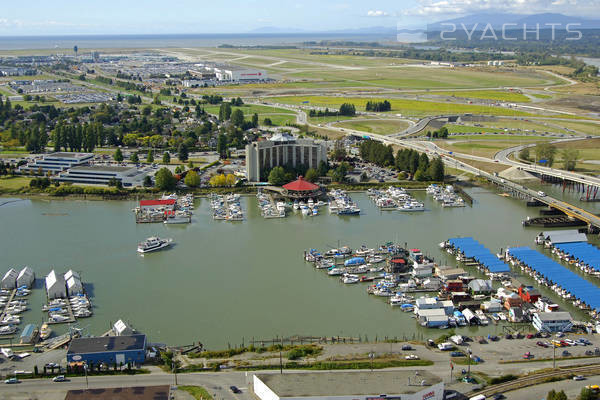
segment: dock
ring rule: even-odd
[[[11,301],[13,301],[17,290],[15,289],[13,289],[5,306],[3,307],[1,312],[0,313],[0,320],[4,319],[4,318],[6,314],[6,310],[9,306]],[[9,336],[8,334],[7,336]]]
[[[587,224],[586,222],[566,215],[558,215],[554,216],[550,216],[536,217],[532,218],[528,217],[526,220],[522,221],[523,226],[548,227],[571,227],[586,226]]]
[[[60,321],[47,321],[48,324],[55,324],[72,323],[76,322],[76,319],[74,315],[71,306],[69,298],[65,298],[66,303],[66,307],[68,314],[69,319],[68,320]]]

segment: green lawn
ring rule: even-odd
[[[5,190],[15,190],[19,189],[23,187],[28,187],[29,185],[30,178],[21,176],[10,177],[8,176],[0,177],[0,191]]]
[[[182,386],[178,386],[178,390],[184,391],[188,393],[194,397],[194,399],[199,400],[211,400],[213,399],[209,392],[204,388],[199,386],[194,386],[180,385]]]
[[[365,120],[343,121],[335,124],[336,127],[351,129],[371,133],[387,135],[401,132],[409,126],[409,123],[405,121],[381,119],[382,120]]]
[[[268,114],[259,114],[259,124],[262,125],[265,118],[269,118],[274,126],[284,126],[292,123],[296,123],[296,115],[290,115],[272,114],[266,113]],[[252,115],[246,117],[247,120],[251,120]]]
[[[417,116],[436,115],[448,113],[457,113],[462,114],[466,113],[492,115],[521,116],[534,116],[531,114],[506,108],[496,107],[490,107],[477,105],[457,104],[437,102],[408,100],[404,99],[390,99],[393,113],[400,113],[404,116]],[[338,97],[316,96],[288,96],[284,97],[276,97],[268,98],[272,101],[285,104],[292,104],[299,105],[308,100],[311,106],[338,108],[341,104],[346,102],[354,104],[359,110],[365,110],[366,102],[374,99],[363,97]]]
[[[541,94],[536,93],[532,93],[531,96],[541,99],[551,99],[552,97],[551,95]]]
[[[470,91],[432,91],[428,94],[436,95],[450,96],[460,98],[466,98],[485,99],[505,102],[524,103],[531,102],[530,98],[518,92],[513,91],[487,90],[472,90]]]
[[[294,111],[286,109],[269,106],[249,104],[245,104],[241,106],[233,106],[232,111],[239,108],[243,111],[246,116],[256,113],[260,115],[263,114],[290,114],[295,115]],[[206,112],[211,114],[218,115],[220,109],[220,105],[205,105],[203,107]]]
[[[519,145],[521,141],[515,138],[510,138],[510,137],[503,140],[473,140],[461,141],[457,138],[456,140],[441,141],[437,141],[438,146],[450,151],[477,156],[492,158],[498,151]],[[528,142],[536,142],[541,140],[531,140]]]

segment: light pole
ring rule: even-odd
[[[372,350],[371,351],[368,356],[369,356],[370,360],[370,362],[371,372],[373,372],[373,361],[375,354]]]
[[[467,377],[470,378],[470,374],[471,360],[472,352],[471,348],[468,348],[468,355],[469,353],[468,362],[468,368]]]
[[[85,375],[86,385],[86,389],[89,389],[89,384],[88,380],[87,369],[88,367],[87,362],[84,362],[83,366]]]

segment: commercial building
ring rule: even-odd
[[[171,389],[170,385],[162,385],[160,386],[134,387],[118,388],[99,388],[79,390],[68,390],[65,400],[171,400]]]
[[[570,313],[566,312],[539,312],[533,314],[532,323],[535,329],[540,332],[549,332],[570,331],[572,326],[573,321]]]
[[[156,211],[173,211],[175,208],[176,200],[172,199],[166,199],[164,200],[141,200],[139,204],[140,204],[140,210],[149,212]]]
[[[109,166],[99,166],[77,166],[60,173],[56,179],[57,181],[101,185],[108,185],[111,180],[115,180],[120,181],[123,187],[129,187],[142,186],[146,173],[135,167]]]
[[[50,154],[44,155],[39,158],[36,158],[27,164],[18,168],[21,173],[29,173],[30,171],[37,172],[41,171],[45,173],[49,172],[53,174],[57,174],[70,168],[85,165],[94,159],[94,154],[90,153],[79,153],[57,152]]]
[[[297,180],[289,183],[283,186],[283,192],[282,194],[286,197],[293,199],[305,199],[310,198],[317,197],[321,194],[321,190],[319,186],[305,180],[300,176]]]
[[[426,371],[405,370],[407,371],[344,372],[312,373],[259,374],[253,376],[253,392],[261,400],[278,400],[293,399],[312,400],[320,399],[355,400],[442,400],[444,395],[444,382],[438,377]]]
[[[145,361],[146,349],[146,336],[142,334],[135,335],[111,336],[84,338],[77,338],[72,340],[67,351],[67,363],[79,363],[84,362],[90,364],[98,365],[101,363],[108,365],[126,365],[130,363],[134,365],[140,365]]]
[[[262,173],[277,166],[287,166],[296,167],[302,165],[308,168],[317,168],[321,161],[327,162],[327,150],[325,144],[311,139],[298,139],[291,135],[283,133],[274,135],[270,140],[257,141],[246,145],[246,177],[249,182],[257,182],[261,180]]]

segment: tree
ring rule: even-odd
[[[327,162],[322,160],[318,163],[317,171],[320,177],[321,176],[326,176],[327,173],[329,169],[329,166]]]
[[[568,171],[574,171],[576,167],[577,162],[579,158],[579,151],[576,149],[564,148],[561,154],[563,162],[563,168]]]
[[[154,96],[153,100],[153,104],[157,105],[161,105],[161,101],[159,96],[158,94]]]
[[[194,164],[193,161],[190,160],[188,163],[188,169],[192,169],[194,168]]]
[[[232,113],[231,104],[229,103],[222,103],[219,110],[219,120],[221,121],[225,121],[229,119],[230,119]]]
[[[153,150],[151,149],[149,149],[147,155],[146,161],[149,163],[153,163],[154,161]]]
[[[580,394],[578,398],[578,400],[594,400],[597,398],[596,397],[592,391],[593,390],[584,387],[583,389],[582,387]]]
[[[339,110],[339,114],[343,116],[355,116],[356,114],[356,110],[354,104],[349,103],[345,103],[341,105]]]
[[[176,179],[168,168],[162,168],[155,174],[155,179],[156,187],[161,190],[171,190],[175,188],[176,183]]]
[[[263,124],[266,126],[272,126],[273,124],[272,120],[268,117],[266,117],[265,119],[264,117]]]
[[[305,177],[306,180],[311,182],[315,182],[318,179],[319,175],[317,171],[313,168],[309,168],[306,172]]]
[[[168,151],[165,151],[163,155],[162,160],[163,164],[167,164],[166,165],[170,164],[171,159],[170,155]]]
[[[231,115],[231,121],[235,126],[240,127],[241,127],[244,122],[244,114],[242,110],[238,108],[239,109],[234,110]]]
[[[523,160],[529,161],[530,153],[529,147],[523,147],[525,148],[521,149],[518,155],[519,158]]]
[[[184,162],[188,160],[189,154],[187,146],[186,147],[185,143],[181,143],[179,146],[178,151],[178,157],[181,162]]]
[[[151,177],[148,175],[147,174],[144,178],[143,182],[143,186],[146,187],[152,187],[153,184],[152,181]]]
[[[184,182],[186,186],[193,188],[198,187],[200,184],[200,177],[195,171],[191,170],[189,171],[188,171],[184,179]]]
[[[117,148],[117,149],[114,154],[113,157],[116,162],[122,162],[124,158],[120,148]]]
[[[346,150],[341,139],[339,139],[335,141],[334,145],[334,149],[332,153],[332,157],[334,160],[339,161],[343,160],[346,156]]]
[[[536,159],[537,162],[540,162],[540,160],[546,160],[545,165],[549,167],[553,165],[555,155],[557,150],[555,146],[549,143],[540,143],[535,147]]]
[[[138,163],[139,162],[139,158],[137,152],[133,152],[130,157],[130,161],[134,163]]]
[[[259,126],[259,118],[257,113],[254,113],[252,117],[252,125],[255,129],[256,128]]]
[[[440,157],[436,157],[430,164],[428,171],[428,175],[430,179],[434,181],[443,182],[445,174],[443,161]]]
[[[268,180],[270,184],[277,186],[281,186],[287,182],[286,178],[286,174],[284,168],[280,166],[277,166],[273,168],[269,174]]]
[[[227,137],[223,134],[219,134],[217,141],[217,149],[216,149],[219,154],[221,158],[226,158],[227,152]]]

